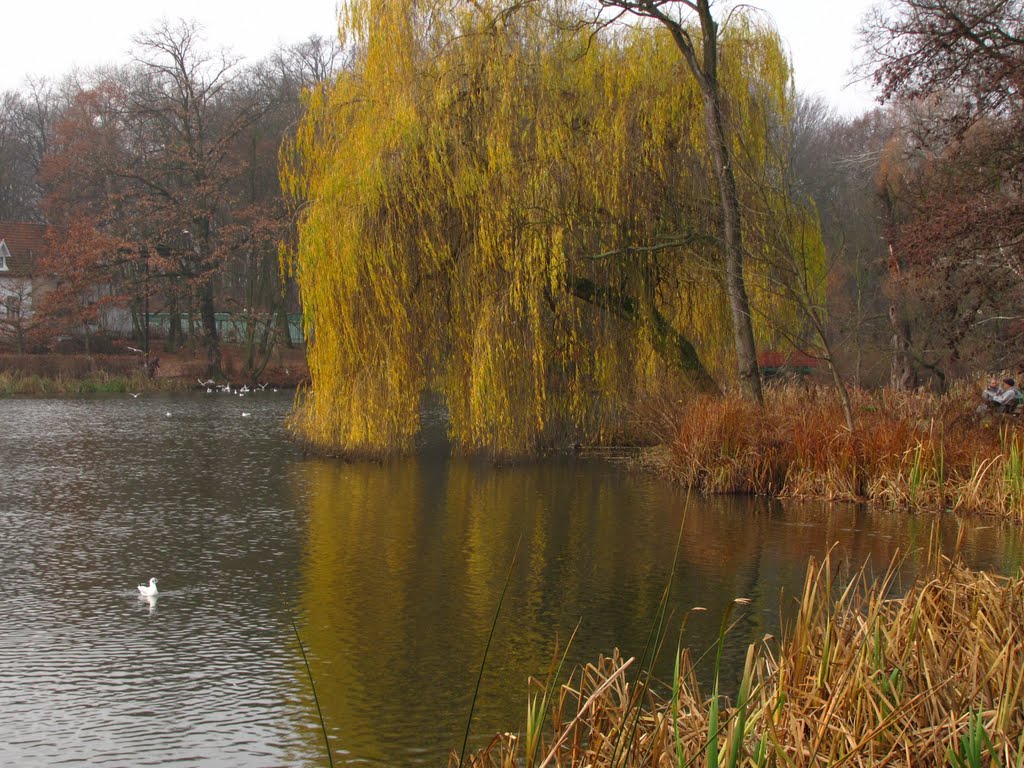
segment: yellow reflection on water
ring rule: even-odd
[[[839,569],[850,574],[867,560],[882,571],[897,551],[910,552],[927,544],[930,522],[905,516],[870,513],[852,506],[790,505],[755,499],[714,499],[686,504],[686,495],[651,478],[626,475],[607,464],[553,460],[538,464],[495,467],[470,461],[409,459],[380,464],[310,461],[296,468],[308,515],[308,531],[301,564],[300,625],[332,743],[356,758],[392,764],[442,764],[448,749],[460,746],[482,656],[499,602],[501,609],[472,728],[480,743],[496,731],[521,727],[529,675],[545,675],[557,639],[582,622],[570,659],[587,662],[619,646],[627,656],[642,654],[671,568],[676,542],[680,537],[679,563],[672,584],[674,625],[690,607],[709,609],[690,618],[685,641],[700,654],[714,642],[723,608],[737,597],[750,598],[724,656],[738,676],[746,644],[777,630],[780,608],[799,593],[808,557],[831,550]],[[1004,533],[990,531],[986,543],[1007,552]],[[957,533],[946,528],[941,533],[949,548]],[[500,598],[516,548],[507,596]],[[295,672],[305,682],[301,662]]]

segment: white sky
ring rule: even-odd
[[[264,3],[251,0],[43,0],[3,0],[0,15],[0,91],[21,88],[29,75],[58,79],[76,67],[84,69],[126,61],[133,35],[152,27],[159,19],[194,19],[202,23],[209,48],[225,47],[251,61],[264,57],[282,44],[298,43],[312,34],[329,35],[336,33],[335,0],[290,0]],[[848,73],[857,60],[856,28],[873,0],[745,0],[770,13],[792,52],[798,89],[823,95],[845,115],[857,114],[873,106],[871,94],[865,87],[844,87],[851,79]]]

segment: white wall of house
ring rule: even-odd
[[[101,309],[99,324],[101,330],[106,331],[117,336],[131,336],[133,329],[131,311],[124,307],[109,306]]]
[[[0,276],[0,317],[8,319],[19,316],[26,317],[31,314],[34,288],[33,281],[28,278],[20,278],[4,277]]]

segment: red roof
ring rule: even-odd
[[[7,270],[0,272],[0,277],[28,277],[34,274],[37,260],[46,254],[49,249],[46,240],[46,235],[49,229],[49,225],[26,222],[16,222],[0,221],[0,241],[5,242],[11,256],[7,261]]]
[[[800,351],[795,350],[787,352],[770,350],[759,353],[758,358],[758,366],[764,368],[779,368],[783,367],[798,368],[817,368],[820,364],[820,360]]]

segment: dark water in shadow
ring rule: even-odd
[[[830,550],[841,575],[867,562],[882,571],[898,549],[912,572],[929,537],[932,518],[870,512],[850,506],[795,505],[747,499],[688,500],[677,490],[603,462],[562,458],[509,468],[432,456],[380,464],[352,464],[304,458],[284,438],[280,423],[291,402],[286,394],[261,393],[244,399],[226,395],[162,396],[0,400],[0,766],[103,765],[305,766],[326,764],[319,724],[289,617],[294,615],[306,646],[337,762],[444,765],[448,748],[460,746],[480,660],[510,564],[519,546],[485,674],[473,730],[478,745],[495,731],[522,727],[528,675],[545,675],[556,641],[581,625],[570,659],[588,662],[618,646],[625,655],[641,655],[683,530],[671,601],[676,621],[695,605],[708,610],[690,615],[685,641],[699,652],[712,645],[724,607],[737,597],[749,598],[726,653],[726,668],[738,672],[746,644],[778,629],[779,618],[799,592],[808,558]],[[968,525],[961,534],[964,553],[979,567],[1010,572],[1024,560],[1021,531],[989,522]],[[152,607],[135,590],[151,576],[159,577],[162,594]],[[959,534],[955,519],[943,518],[939,533],[949,550]]]

